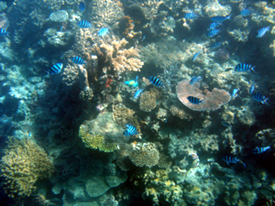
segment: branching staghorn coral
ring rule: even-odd
[[[5,154],[2,158],[0,167],[1,169],[1,175],[4,179],[2,186],[7,194],[7,195],[11,197],[20,199],[30,195],[36,188],[34,185],[38,179],[46,178],[50,177],[54,170],[54,166],[43,149],[33,142],[27,139],[19,140],[13,137],[14,138],[9,138],[8,147],[4,150]]]
[[[109,69],[113,68],[115,72],[122,73],[126,71],[140,71],[140,69],[143,65],[144,64],[140,59],[139,51],[137,48],[131,47],[128,49],[125,48],[128,43],[128,41],[124,39],[124,38],[120,40],[116,40],[114,36],[112,40],[109,44],[109,42],[104,42],[102,39],[99,46],[97,45],[94,46],[93,50],[98,57],[98,59],[104,59],[104,66],[108,69]]]
[[[205,111],[205,110],[209,111],[213,111],[218,109],[223,105],[229,102],[231,98],[230,94],[227,91],[214,88],[211,92],[206,89],[203,91],[199,89],[200,83],[198,82],[192,85],[190,85],[190,80],[184,80],[180,82],[179,82],[176,88],[176,92],[179,100],[186,106],[190,109],[196,111]],[[187,98],[188,96],[192,96],[198,98],[198,99],[203,100],[204,103],[196,104],[192,104]]]

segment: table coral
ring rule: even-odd
[[[219,109],[221,106],[229,102],[231,98],[230,94],[227,91],[214,88],[211,92],[206,89],[203,91],[199,89],[200,83],[198,82],[192,85],[190,85],[190,80],[184,80],[180,82],[179,82],[176,88],[176,92],[180,101],[186,106],[190,109],[196,111],[206,111],[204,110],[213,111]],[[189,96],[193,96],[201,100],[203,100],[204,104],[203,103],[199,104],[193,104],[186,98]]]
[[[30,195],[36,188],[34,185],[38,179],[46,178],[50,177],[54,170],[53,164],[48,157],[45,151],[40,147],[36,144],[30,140],[26,139],[20,140],[14,138],[10,138],[8,144],[7,148],[4,150],[5,154],[2,158],[0,168],[1,166],[1,175],[4,179],[2,186],[7,194],[9,196],[13,198],[23,198]]]

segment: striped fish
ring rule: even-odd
[[[9,37],[9,32],[8,32],[4,29],[1,28],[0,31],[0,36],[5,36]]]
[[[213,37],[217,35],[220,31],[219,29],[212,29],[214,30],[210,30],[207,34],[208,37]]]
[[[136,127],[130,124],[126,124],[127,129],[125,130],[123,134],[126,136],[130,136],[138,134]]]
[[[242,161],[236,157],[229,156],[225,156],[221,159],[224,161],[229,165],[231,164],[235,164],[239,162],[242,163],[246,168],[246,164]]]
[[[209,30],[213,30],[222,25],[222,23],[220,22],[212,22],[209,27]]]
[[[48,73],[52,75],[55,74],[59,74],[61,71],[63,67],[63,64],[61,63],[57,63],[55,64],[49,69]]]
[[[151,83],[152,84],[158,87],[163,87],[161,86],[165,87],[165,86],[159,78],[155,76],[151,76],[148,78]]]
[[[203,101],[197,98],[192,96],[188,96],[187,98],[190,103],[194,104],[198,104],[202,103],[205,104]]]
[[[258,154],[265,152],[270,149],[272,148],[269,146],[265,147],[257,147],[251,151],[253,152],[251,153]]]
[[[256,37],[258,38],[263,37],[266,33],[268,30],[269,32],[270,26],[266,27],[265,27],[259,30],[257,36]]]
[[[244,63],[239,63],[237,66],[236,64],[235,71],[239,72],[254,71],[255,72],[254,68],[256,68],[252,66],[252,65]]]
[[[257,101],[262,103],[263,104],[267,104],[267,100],[268,102],[269,98],[267,98],[263,95],[260,93],[253,93],[252,95],[253,99]]]
[[[71,57],[71,61],[75,63],[76,64],[86,64],[84,60],[85,59],[80,58],[82,57],[76,56],[75,57]]]
[[[91,25],[88,21],[84,20],[82,20],[77,23],[79,27],[84,28],[90,28],[91,26]]]

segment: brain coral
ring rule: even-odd
[[[203,91],[199,89],[200,83],[198,82],[192,85],[190,85],[190,80],[184,80],[180,82],[179,82],[176,88],[176,92],[179,100],[186,106],[190,109],[192,110],[199,111],[206,111],[204,110],[213,111],[219,109],[221,106],[229,102],[231,98],[230,94],[227,91],[214,88],[211,92],[206,89]],[[187,98],[188,96],[192,96],[204,101],[203,102],[206,104],[201,103],[199,104],[191,104]]]
[[[140,149],[133,150],[129,157],[130,159],[136,166],[141,167],[145,166],[150,167],[157,165],[157,164],[159,160],[159,152],[156,148],[155,144],[153,143],[143,143]]]
[[[13,138],[9,138],[7,149],[4,150],[5,154],[2,158],[0,166],[1,170],[1,176],[5,179],[2,183],[2,187],[3,187],[8,196],[19,199],[30,195],[36,188],[34,185],[37,180],[42,178],[46,178],[50,177],[54,169],[53,163],[51,162],[46,153],[43,149],[33,142],[26,139],[20,140]]]

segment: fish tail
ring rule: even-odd
[[[246,164],[241,160],[239,160],[240,163],[244,165],[245,168],[246,166]]]

